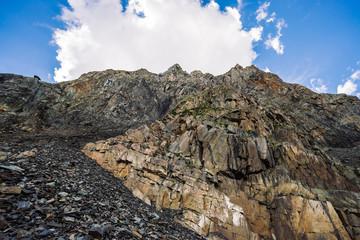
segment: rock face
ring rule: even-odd
[[[11,74],[0,74],[0,132],[4,134],[8,133],[35,132],[43,131],[50,133],[57,129],[61,129],[62,134],[67,135],[95,133],[102,135],[107,132],[111,135],[123,132],[131,127],[135,127],[145,123],[150,123],[162,117],[185,96],[211,87],[214,83],[223,80],[208,74],[204,75],[198,72],[190,74],[183,71],[179,65],[174,65],[162,74],[157,75],[143,69],[133,72],[109,70],[101,72],[91,72],[83,75],[77,80],[55,84],[51,84],[39,81],[38,79]]]
[[[360,102],[358,98],[344,95],[317,94],[302,86],[285,83],[275,75],[263,72],[252,66],[245,68],[236,66],[223,75],[214,76],[197,71],[187,74],[176,64],[166,72],[158,75],[142,70],[130,72],[108,70],[104,72],[90,73],[73,82],[51,85],[18,76],[1,75],[0,82],[5,89],[1,93],[2,119],[11,119],[11,125],[2,124],[4,131],[24,131],[58,129],[75,129],[72,131],[119,132],[124,134],[105,140],[89,143],[83,148],[83,152],[124,181],[133,194],[147,203],[155,205],[158,209],[167,208],[184,211],[175,221],[212,239],[360,239],[360,168]],[[16,81],[19,85],[25,88],[13,87]],[[44,101],[46,107],[39,107]]]
[[[105,168],[111,170],[115,176],[124,178],[126,186],[137,196],[149,204],[154,203],[159,207],[184,210],[183,218],[177,221],[203,235],[215,239],[220,236],[230,239],[344,239],[359,238],[359,169],[342,164],[340,159],[330,155],[331,151],[358,148],[360,137],[360,101],[356,98],[339,95],[318,95],[301,86],[285,84],[274,75],[263,73],[254,69],[233,68],[224,78],[223,84],[185,98],[164,118],[152,124],[129,130],[124,135],[98,142],[87,144],[83,151]],[[358,164],[358,159],[353,159],[352,166]],[[246,80],[244,78],[249,72],[253,75]]]

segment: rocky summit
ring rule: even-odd
[[[215,76],[195,71],[189,74],[177,64],[162,74],[154,74],[142,69],[134,72],[109,70],[84,74],[77,80],[55,84],[48,84],[32,78],[9,74],[0,74],[0,169],[1,173],[0,198],[1,209],[0,226],[3,238],[14,239],[28,238],[97,239],[202,239],[360,239],[360,100],[353,96],[326,94],[318,94],[300,85],[284,83],[277,75],[264,72],[253,66],[243,68],[237,65],[223,75]]]

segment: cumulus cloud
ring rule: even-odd
[[[328,91],[326,90],[328,90],[326,85],[324,84],[322,79],[317,78],[313,78],[310,80],[311,88],[312,90],[318,93],[324,93]]]
[[[141,68],[145,68],[153,72],[163,72],[171,65],[178,63],[188,72],[196,69],[214,74],[222,74],[237,63],[244,66],[251,65],[257,55],[253,48],[253,43],[260,40],[263,28],[259,26],[248,30],[243,29],[239,11],[241,4],[240,0],[238,9],[227,7],[225,12],[221,11],[218,4],[213,0],[208,4],[202,7],[199,0],[130,0],[125,10],[119,0],[68,0],[70,8],[63,7],[60,18],[66,25],[66,29],[56,29],[53,35],[53,42],[59,46],[57,59],[60,63],[60,68],[55,69],[54,80],[58,82],[75,79],[85,72],[112,68],[117,69],[135,70]],[[270,3],[264,3],[262,10],[257,12],[260,20],[264,15],[260,11],[266,11]],[[283,45],[274,43],[277,50],[283,52]]]
[[[280,36],[281,38],[282,34],[281,32],[283,27],[287,27],[287,25],[284,20],[285,19],[278,19],[276,24],[277,32],[275,36],[273,38],[271,34],[269,34],[267,40],[265,41],[265,45],[267,49],[272,48],[277,52],[275,53],[282,55],[284,52],[284,45],[280,40]]]
[[[338,85],[337,89],[337,93],[344,93],[348,95],[355,95],[360,98],[360,92],[357,92],[358,83],[355,82],[358,80],[360,80],[360,70],[353,71],[355,70],[353,69],[350,70],[353,72],[346,80],[344,84],[342,84]],[[358,64],[358,63],[359,62],[355,63]]]
[[[259,22],[267,18],[268,14],[268,9],[270,5],[270,2],[265,2],[257,9],[256,14],[257,14],[256,17],[257,22]]]
[[[280,36],[276,35],[275,37],[271,37],[271,35],[269,35],[267,41],[266,39],[265,44],[267,49],[272,48],[277,52],[275,53],[282,55],[284,52],[284,46],[282,42],[280,40]]]
[[[338,84],[337,91],[338,95],[340,93],[344,93],[348,95],[351,95],[355,93],[357,88],[357,84],[356,83],[355,84],[353,80],[349,79],[343,84],[339,85]]]

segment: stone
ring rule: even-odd
[[[0,184],[0,193],[7,194],[20,194],[22,190],[20,187],[14,186],[1,186]]]
[[[35,156],[35,155],[37,151],[37,149],[31,149],[33,150],[23,152],[19,154],[16,158],[20,159],[25,158],[31,157]]]
[[[142,235],[136,231],[133,230],[132,233],[136,236],[141,239],[142,237]]]
[[[338,233],[341,239],[350,239],[350,237],[342,224],[331,203],[304,199],[300,197],[290,196],[288,197],[283,197],[277,200],[277,210],[276,208],[275,218],[278,223],[275,227],[275,234],[278,238],[293,236],[295,239],[298,236],[307,236],[315,240],[317,237],[326,236],[330,239],[338,239],[334,232]],[[280,223],[286,225],[281,227]]]
[[[45,237],[51,235],[53,235],[55,232],[55,230],[44,229],[39,235],[41,237]]]
[[[21,172],[25,170],[17,166],[11,165],[10,166],[0,165],[0,168],[2,168],[11,170]]]
[[[96,226],[92,227],[89,231],[89,235],[95,238],[100,239],[104,236],[105,232],[105,228],[100,226]]]
[[[11,154],[11,152],[0,151],[0,161],[3,161],[7,159]]]
[[[32,205],[32,203],[27,201],[21,201],[18,205],[17,209],[23,211],[30,209]]]
[[[64,221],[69,222],[75,222],[75,218],[73,217],[69,217],[65,216],[67,217],[63,217]]]
[[[62,226],[62,224],[51,222],[47,222],[46,225],[51,228],[61,228]]]
[[[65,197],[69,195],[67,192],[59,192],[58,195],[62,197]]]
[[[0,229],[2,229],[8,225],[7,221],[5,219],[1,214],[0,217]]]

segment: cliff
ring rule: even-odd
[[[283,82],[278,76],[261,71],[253,66],[244,68],[237,65],[228,72],[217,77],[197,71],[187,74],[177,64],[165,72],[158,75],[142,70],[131,72],[110,70],[85,74],[75,81],[53,85],[14,75],[0,75],[1,130],[3,135],[61,134],[70,136],[76,134],[106,136],[114,136],[108,139],[89,143],[82,149],[85,154],[123,180],[125,185],[137,197],[159,209],[166,208],[183,211],[183,215],[175,217],[177,222],[212,239],[360,239],[360,181],[360,102],[358,98],[344,95],[317,94],[302,86]]]

